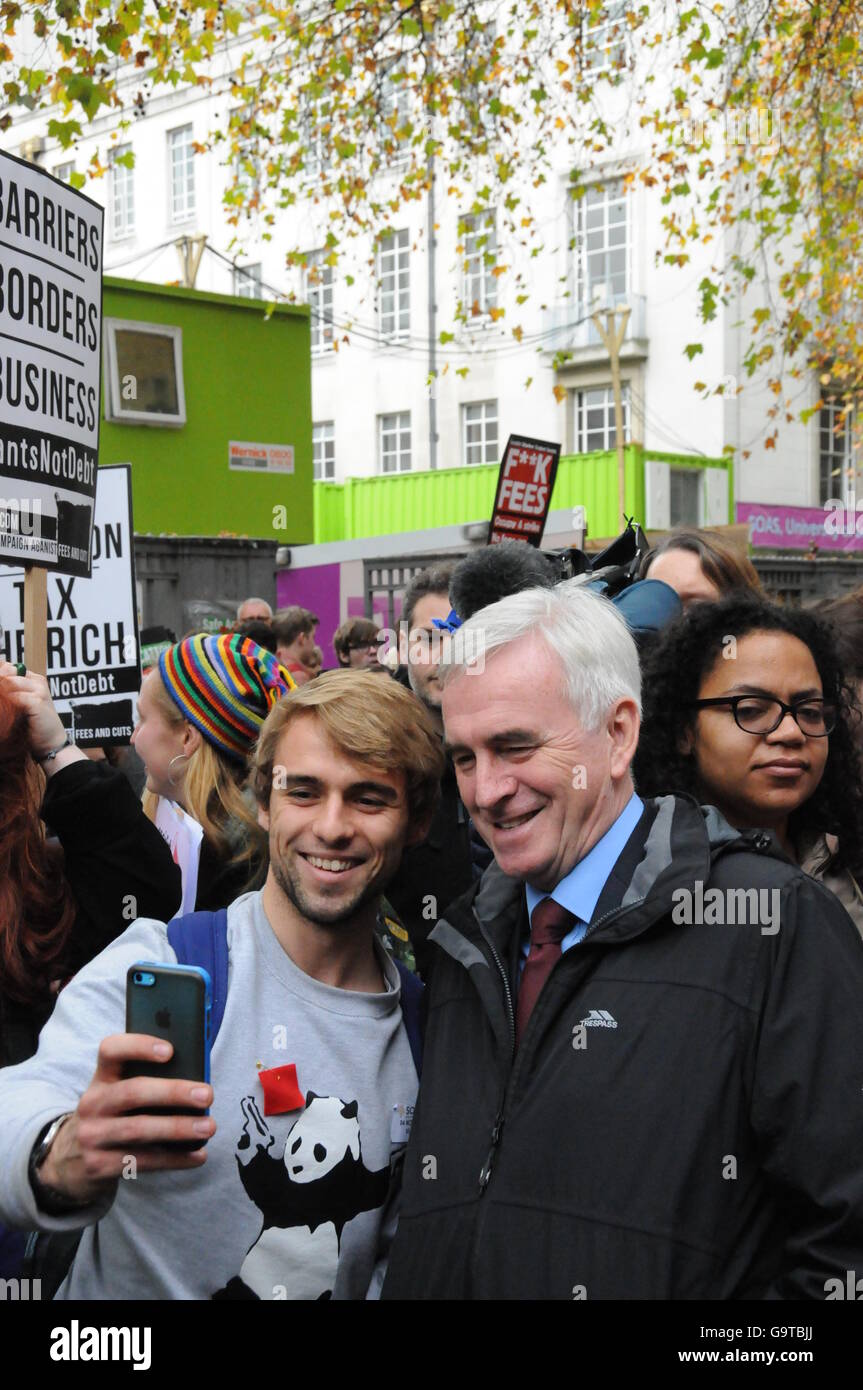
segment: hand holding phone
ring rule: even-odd
[[[213,1098],[211,1085],[192,1080],[168,1079],[158,1070],[173,1060],[173,1048],[167,1040],[127,1032],[106,1037],[100,1044],[95,1074],[70,1118],[62,1125],[39,1172],[39,1183],[84,1205],[109,1194],[133,1157],[137,1172],[199,1168],[206,1160],[206,1142],[215,1131],[215,1123],[206,1111]],[[127,1079],[124,1068],[143,1063],[151,1073]],[[177,1140],[187,1147],[178,1149]]]
[[[167,1078],[209,1082],[209,1041],[212,989],[208,973],[201,967],[138,962],[127,971],[126,1032],[162,1038],[172,1045],[172,1057],[161,1068],[148,1061],[128,1063],[124,1071],[127,1077],[157,1075]],[[192,1109],[181,1107],[155,1110],[149,1108],[129,1113],[192,1114]],[[181,1148],[199,1147],[193,1142],[173,1141]]]

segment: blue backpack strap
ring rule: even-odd
[[[421,1075],[422,1061],[422,1042],[420,1022],[420,1012],[424,987],[420,979],[401,962],[393,957],[393,962],[398,970],[401,981],[401,1005],[404,1022],[418,1079]]]
[[[227,909],[221,909],[216,912],[199,911],[172,920],[167,927],[168,940],[177,957],[178,963],[203,967],[209,974],[213,991],[211,1015],[210,1046],[215,1043],[225,1010],[228,982]]]

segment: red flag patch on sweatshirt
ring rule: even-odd
[[[286,1064],[257,1072],[264,1094],[264,1116],[284,1113],[305,1107],[305,1098],[298,1084],[296,1068],[295,1064]]]

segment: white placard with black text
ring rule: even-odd
[[[90,575],[93,510],[99,445],[103,239],[104,208],[34,165],[0,151],[0,563],[31,564],[82,577]]]
[[[96,498],[91,579],[48,572],[47,676],[52,695],[71,739],[84,746],[116,746],[128,743],[134,726],[141,675],[138,638],[131,501],[131,470],[128,464],[99,468]],[[13,662],[24,659],[24,570],[1,565],[0,570],[0,655]]]

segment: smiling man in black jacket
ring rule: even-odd
[[[443,718],[462,798],[497,860],[476,888],[453,904],[430,936],[438,954],[430,982],[423,1078],[405,1167],[402,1212],[383,1296],[392,1298],[631,1299],[825,1298],[834,1278],[863,1272],[863,943],[837,900],[782,856],[766,833],[733,831],[714,810],[675,796],[640,802],[628,771],[639,734],[638,656],[624,622],[605,599],[563,586],[525,592],[483,609],[461,630],[466,653],[482,641],[483,661],[449,665],[444,677]]]

